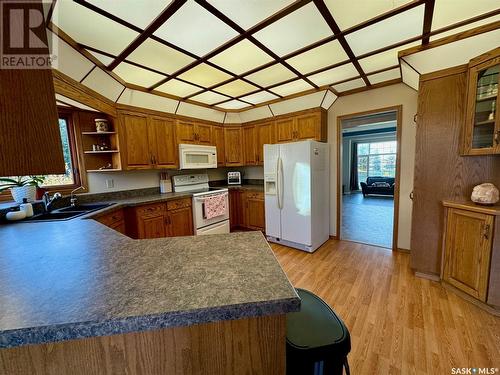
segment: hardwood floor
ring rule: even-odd
[[[409,265],[409,254],[391,251],[386,249],[351,242],[330,240],[314,253],[310,254],[275,244],[270,244],[278,259],[294,286],[311,290],[324,299],[343,319],[351,333],[352,347],[349,359],[352,374],[451,374],[454,367],[500,368],[500,318],[493,316],[445,289],[439,283],[415,277]]]

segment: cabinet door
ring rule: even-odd
[[[241,131],[241,127],[225,127],[224,130],[225,152],[225,162],[226,166],[241,166],[243,159],[242,146]]]
[[[265,230],[265,221],[264,198],[263,193],[245,192],[246,201],[245,205],[246,217],[246,227],[251,229],[260,230]]]
[[[157,213],[157,214],[139,218],[138,229],[138,239],[145,239],[160,238],[167,237],[167,220],[165,212]]]
[[[295,118],[288,118],[276,121],[276,125],[277,143],[293,142],[295,139]]]
[[[216,126],[212,127],[212,144],[216,146],[217,152],[217,160],[218,166],[224,166],[225,164],[225,157],[224,132],[222,127],[221,127]]]
[[[321,117],[320,113],[313,113],[296,117],[296,125],[295,136],[296,140],[301,140],[312,139],[320,141],[321,139]]]
[[[257,159],[256,161],[258,165],[263,165],[264,162],[263,149],[264,144],[273,144],[275,141],[275,129],[274,122],[269,122],[258,125],[256,128],[257,130]]]
[[[169,211],[168,212],[168,236],[188,236],[194,234],[193,227],[193,223],[192,210],[191,205],[190,207],[186,207]]]
[[[178,144],[196,144],[195,129],[195,123],[186,121],[179,120],[176,124],[176,135]]]
[[[147,116],[130,114],[121,114],[122,135],[125,145],[124,149],[121,150],[122,156],[124,160],[124,164],[127,169],[146,169],[152,167],[152,156],[149,151],[148,130],[148,121]]]
[[[445,253],[443,276],[444,280],[461,290],[482,301],[486,301],[487,287],[489,275],[490,256],[492,244],[493,222],[494,224],[493,216],[464,210],[454,209],[449,209],[447,221]]]
[[[254,165],[257,163],[256,146],[256,126],[246,126],[242,128],[242,132],[243,152],[244,156],[243,165]]]
[[[126,225],[124,220],[116,222],[109,226],[111,228],[125,235],[126,235]]]
[[[149,125],[149,131],[150,149],[152,153],[155,167],[160,168],[174,168],[178,166],[177,161],[178,149],[177,151],[175,136],[175,121],[172,119],[156,117],[151,117]]]
[[[207,145],[211,145],[212,143],[211,131],[212,127],[211,125],[210,125],[198,123],[197,122],[195,130],[196,136],[195,134],[196,141],[198,144]]]
[[[467,110],[465,138],[465,153],[469,155],[476,155],[500,153],[500,121],[498,117],[498,113],[500,106],[498,92],[500,65],[500,56],[469,69],[468,99]]]
[[[242,205],[243,203],[241,198],[242,192],[238,189],[230,189],[229,191],[230,221],[230,225],[231,229],[237,228],[241,226],[242,222]]]

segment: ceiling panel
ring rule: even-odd
[[[195,60],[187,55],[177,51],[150,38],[145,41],[126,58],[129,60],[165,73],[170,74],[182,68]]]
[[[231,76],[221,71],[206,64],[202,63],[182,74],[178,77],[189,82],[203,86],[208,87],[229,79]]]
[[[311,2],[253,35],[257,38],[257,39],[268,47],[278,55],[282,56],[329,36],[333,34],[330,29],[319,12],[315,5]]]
[[[217,106],[224,109],[241,109],[243,108],[250,107],[250,105],[237,100],[232,100],[218,105]]]
[[[265,91],[262,91],[242,97],[241,99],[247,102],[249,102],[253,104],[258,104],[263,102],[270,101],[276,99],[280,98],[279,97],[275,95]]]
[[[126,82],[144,87],[149,87],[165,78],[165,75],[158,74],[142,68],[140,68],[130,64],[122,62],[117,67],[112,70],[116,74]]]
[[[495,15],[497,16],[490,17],[483,20],[471,23],[465,26],[460,27],[441,33],[431,36],[430,40],[433,41],[448,36],[468,30],[481,26],[491,23],[500,21],[500,15]]]
[[[189,99],[196,101],[211,105],[212,104],[223,101],[228,99],[228,97],[214,92],[210,92],[208,91],[192,97]]]
[[[250,92],[258,89],[257,87],[244,81],[240,80],[236,80],[216,88],[217,91],[230,96],[238,96],[243,95]]]
[[[304,74],[311,72],[324,67],[348,60],[348,57],[344,50],[338,41],[335,40],[296,56],[286,61],[296,69]]]
[[[209,61],[234,73],[239,74],[244,73],[273,60],[273,58],[263,51],[249,40],[245,39],[221,53],[210,59]]]
[[[113,61],[114,61],[114,58],[108,56],[95,52],[88,50],[87,51],[102,63],[107,66],[108,65]]]
[[[339,84],[332,86],[337,92],[342,92],[362,87],[366,86],[363,80],[364,79],[359,78],[354,80],[353,80]]]
[[[143,0],[139,1],[135,0],[121,0],[117,1],[103,0],[86,0],[90,3],[138,27],[145,29],[167,6],[169,2],[165,2],[156,0]]]
[[[53,18],[53,23],[71,37],[78,42],[110,53],[117,56],[120,53],[139,35],[134,31],[71,1],[57,1]]]
[[[400,78],[401,78],[400,71],[399,67],[397,68],[382,72],[367,76],[371,84],[375,84],[395,79]]]
[[[402,59],[401,63],[402,81],[409,86],[418,91],[419,87],[419,79],[420,75],[407,64]]]
[[[346,39],[354,53],[357,56],[422,34],[423,24],[424,6],[419,6],[410,10],[347,35]]]
[[[394,66],[399,64],[398,57],[398,52],[405,49],[418,45],[420,45],[420,42],[414,42],[380,53],[371,56],[363,59],[360,59],[359,62],[363,70],[367,73],[375,71]]]
[[[224,0],[209,0],[208,2],[210,3],[244,29],[248,29],[284,8],[294,2],[294,0],[274,0],[246,1]]]
[[[484,0],[468,1],[446,0],[439,0],[435,2],[433,15],[432,26],[431,30],[435,30],[488,12],[499,8],[500,4],[498,0]]]
[[[180,47],[197,55],[202,56],[206,54],[227,41],[238,35],[235,31],[202,7],[193,1],[188,1],[153,34],[164,39]]]
[[[312,86],[303,80],[302,79],[298,79],[298,80],[285,84],[278,86],[272,88],[272,91],[277,94],[283,96],[291,95],[300,92],[308,90],[313,88],[313,86]]]
[[[359,76],[359,73],[352,63],[349,63],[320,73],[308,77],[312,82],[319,86],[330,85],[333,83],[341,81],[346,79],[353,78]]]
[[[281,64],[275,64],[270,67],[249,75],[245,77],[247,79],[257,84],[265,87],[297,77],[293,72]]]
[[[341,30],[344,30],[348,28],[361,23],[412,1],[413,0],[373,0],[360,2],[356,4],[351,0],[324,0],[327,6]]]
[[[124,86],[114,78],[107,73],[101,69],[96,67],[88,76],[83,79],[82,84],[99,93],[100,94],[113,101],[116,101],[120,94],[123,90]]]
[[[161,91],[169,94],[181,97],[185,97],[201,90],[199,87],[185,83],[176,79],[172,79],[156,88],[155,90]]]

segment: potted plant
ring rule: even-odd
[[[43,176],[19,176],[12,178],[0,178],[0,192],[2,192],[9,189],[13,198],[16,203],[23,203],[23,199],[26,198],[28,202],[33,202],[36,198],[36,191],[40,184],[44,183],[45,177]]]

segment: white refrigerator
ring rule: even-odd
[[[329,239],[330,222],[329,217],[329,145],[325,143],[310,140],[298,142],[269,145],[264,145],[264,170],[266,235],[269,241],[300,249],[309,252],[313,252]]]

